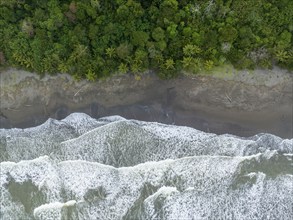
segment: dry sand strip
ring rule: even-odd
[[[77,82],[67,75],[46,76],[42,78],[35,74],[13,68],[1,70],[0,96],[1,100],[0,111],[0,128],[18,127],[24,128],[39,125],[50,117],[61,119],[73,112],[84,112],[95,118],[111,115],[120,115],[127,118],[149,121],[156,121],[169,124],[186,125],[205,131],[219,134],[228,133],[243,136],[249,136],[262,132],[271,133],[284,138],[292,138],[293,73],[276,67],[271,70],[239,71],[228,66],[213,70],[212,74],[196,75],[183,75],[177,79],[167,80],[159,80],[153,72],[144,73],[141,80],[136,80],[134,76],[130,75],[117,76],[96,82],[81,81]]]

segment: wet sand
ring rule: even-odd
[[[119,76],[93,83],[85,81],[76,82],[68,75],[47,76],[41,79],[35,74],[13,69],[7,69],[0,72],[1,79],[0,90],[1,94],[0,119],[0,127],[5,128],[18,127],[23,128],[36,126],[51,118],[61,119],[73,112],[84,112],[93,117],[98,118],[110,115],[119,115],[126,118],[148,121],[155,121],[170,124],[190,126],[203,131],[221,134],[228,133],[243,136],[251,136],[258,133],[271,133],[284,138],[292,138],[292,86],[292,73],[277,68],[270,71],[259,70],[252,73],[244,71],[239,71],[228,69],[217,70],[219,74],[199,76],[182,76],[177,79],[164,81],[159,79],[152,73],[145,73],[140,81],[136,80],[132,75]]]

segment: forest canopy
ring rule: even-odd
[[[24,68],[41,74],[58,72],[71,74],[78,78],[85,78],[92,80],[118,73],[123,74],[129,72],[140,75],[144,70],[153,69],[163,78],[170,78],[175,76],[182,70],[195,74],[203,70],[208,70],[216,66],[231,64],[237,69],[270,68],[275,64],[293,70],[293,21],[293,0],[287,0],[151,0],[50,0],[46,1],[34,0],[0,0],[0,65]]]

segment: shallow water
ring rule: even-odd
[[[118,116],[105,117],[97,120],[82,113],[75,113],[60,121],[51,119],[39,126],[25,129],[0,129],[1,191],[1,204],[0,219],[141,219],[268,219],[290,219],[293,215],[293,168],[292,164],[293,146],[293,139],[283,139],[270,134],[260,134],[247,138],[239,137],[227,134],[219,135],[203,132],[192,128],[126,119]]]

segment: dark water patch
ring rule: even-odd
[[[98,200],[102,200],[106,198],[107,194],[108,194],[106,190],[103,186],[98,186],[100,187],[88,189],[84,196],[84,200],[90,203],[92,203]]]
[[[150,183],[146,183],[144,184],[139,197],[135,202],[129,209],[126,214],[122,219],[125,220],[141,220],[145,219],[143,207],[143,204],[146,198],[155,193],[158,189],[158,187],[156,186],[154,186]]]
[[[274,179],[281,175],[293,175],[293,171],[292,166],[293,155],[284,155],[276,153],[270,153],[273,155],[266,153],[258,157],[243,161],[239,165],[239,170],[235,173],[236,177],[232,185],[231,185],[233,189],[239,189],[243,185],[247,185],[251,186],[255,184],[257,180],[257,174],[262,173],[266,175],[266,178],[270,178]]]
[[[8,190],[10,193],[13,199],[14,200],[19,202],[24,206],[25,212],[32,215],[35,208],[41,205],[46,203],[46,194],[40,191],[37,186],[33,184],[31,180],[29,179],[26,181],[21,183],[17,182],[13,179],[11,179],[7,185]]]

